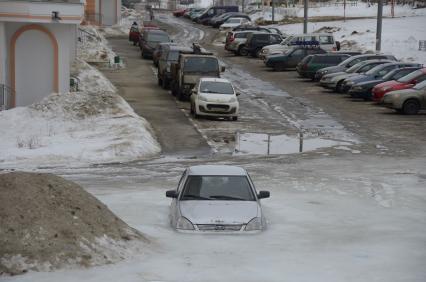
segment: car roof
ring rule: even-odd
[[[196,166],[192,166],[188,168],[188,175],[216,175],[237,176],[246,176],[247,172],[242,168],[237,166],[221,165],[198,165]]]
[[[158,29],[147,29],[149,30],[145,30],[144,32],[149,33],[154,33],[163,34],[167,34],[168,36],[168,33],[162,30]]]
[[[172,50],[175,51],[186,51],[190,52],[194,50],[193,49],[189,47],[177,45],[166,45],[169,46],[169,50],[172,51]]]
[[[208,77],[204,77],[200,78],[200,81],[208,81],[219,82],[230,83],[230,81],[229,80],[224,78]]]

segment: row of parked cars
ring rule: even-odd
[[[220,65],[218,58],[205,50],[195,43],[190,47],[182,46],[172,41],[168,33],[161,29],[153,23],[144,23],[144,25],[140,30],[139,40],[138,44],[141,51],[141,57],[144,59],[152,59],[153,63],[157,68],[158,85],[165,89],[170,89],[172,94],[182,101],[190,101],[191,114],[196,118],[204,116],[226,118],[234,121],[238,119],[239,107],[237,96],[239,95],[230,81],[226,79],[221,78],[220,74],[225,71],[224,67]]]
[[[271,68],[276,71],[282,71],[288,69],[296,69],[300,76],[319,82],[321,86],[339,93],[346,93],[352,97],[367,100],[371,100],[405,114],[416,114],[421,110],[426,108],[426,69],[419,63],[400,62],[393,55],[377,54],[361,54],[361,52],[340,50],[340,44],[334,38],[332,34],[325,33],[298,34],[286,36],[269,30],[265,27],[242,25],[227,33],[224,49],[236,55],[258,57],[262,59],[266,67]]]

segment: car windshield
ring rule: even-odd
[[[379,65],[372,68],[368,71],[365,73],[368,75],[377,75],[382,76],[386,74],[393,69],[390,69],[392,68],[381,66],[383,65]]]
[[[426,87],[426,80],[424,81],[420,83],[419,83],[413,87],[414,89],[418,90],[425,89]]]
[[[246,176],[189,176],[187,180],[180,200],[221,200],[219,201],[227,200],[250,201],[255,201],[255,198],[249,182]]]
[[[167,59],[169,61],[177,61],[179,57],[179,51],[169,51]]]
[[[204,93],[208,93],[227,94],[234,94],[234,92],[233,88],[231,84],[227,82],[204,81],[203,81],[200,84],[200,92]]]
[[[423,72],[422,70],[418,70],[416,71],[415,71],[397,80],[398,82],[407,83],[411,81],[422,74]]]
[[[169,42],[170,40],[167,34],[152,33],[148,33],[147,37],[147,41],[156,42]]]
[[[218,61],[216,58],[208,57],[189,57],[191,58],[186,58],[184,64],[184,72],[199,72],[203,73],[212,72],[218,72],[219,70]]]
[[[291,42],[293,38],[293,36],[290,36],[288,37],[279,44],[284,45],[289,45],[290,41]]]

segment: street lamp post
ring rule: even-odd
[[[383,0],[378,0],[378,8],[377,19],[376,38],[376,52],[382,51],[381,50],[381,44],[382,30],[382,26],[383,8]]]
[[[308,0],[304,0],[304,18],[303,33],[306,34],[308,29]]]

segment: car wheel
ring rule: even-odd
[[[261,54],[261,49],[257,49],[255,53],[256,57],[259,58]]]
[[[413,99],[410,99],[405,102],[402,109],[404,114],[409,115],[413,115],[417,114],[420,109],[420,105],[418,101]]]
[[[163,82],[161,78],[160,77],[159,75],[157,81],[159,86],[162,86]]]
[[[237,121],[239,119],[237,118],[239,117],[236,116],[232,117],[233,122],[234,121]]]
[[[165,79],[162,79],[162,88],[164,89],[168,89],[169,87],[169,81],[168,83],[167,78],[163,78]]]
[[[177,98],[179,101],[184,101],[184,99],[185,101],[184,96],[181,90],[179,89],[178,89],[176,94]]]
[[[171,84],[171,92],[173,96],[176,96],[177,95],[175,83],[173,81]]]
[[[244,46],[240,46],[238,50],[238,54],[242,56],[246,56],[248,55],[248,51],[247,50]]]
[[[340,93],[344,90],[342,88],[343,82],[343,80],[341,80],[337,82],[335,90],[336,92]]]

